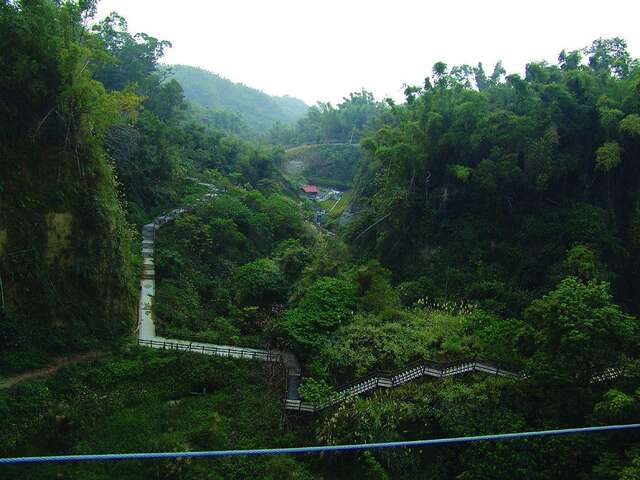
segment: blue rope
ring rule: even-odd
[[[635,429],[640,428],[640,424],[627,424],[623,425],[616,425],[550,430],[487,435],[463,437],[377,443],[344,445],[314,446],[264,449],[231,450],[188,452],[134,453],[114,454],[74,455],[6,458],[0,458],[0,465],[8,464],[64,462],[109,461],[116,460],[181,458],[194,457],[228,457],[262,455],[296,454],[361,450],[407,447],[469,443],[483,441],[494,441],[535,437],[564,435]]]

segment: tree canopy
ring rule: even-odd
[[[378,101],[366,89],[351,94],[339,104],[321,103],[308,109],[296,99],[271,97],[191,67],[176,66],[176,75],[158,63],[171,42],[128,30],[127,21],[115,12],[94,24],[95,0],[4,0],[0,10],[0,372],[46,378],[0,382],[0,456],[125,451],[178,451],[407,440],[636,422],[640,411],[639,329],[640,265],[640,65],[621,38],[598,39],[582,50],[560,52],[557,63],[531,62],[523,75],[509,74],[500,62],[487,72],[483,66],[435,64],[421,85],[405,85],[405,102]],[[630,432],[416,449],[374,450],[333,456],[229,459],[211,464],[180,459],[142,464],[119,462],[9,468],[9,478],[147,478],[178,479],[260,478],[635,479],[640,471],[640,436]],[[361,385],[385,372],[439,362],[449,365],[472,359],[492,363],[503,376],[479,372],[428,378],[341,399],[340,403],[304,418],[281,412],[284,385],[292,401],[320,402],[340,390],[340,384]],[[135,342],[137,295],[153,264],[156,286],[152,309],[160,338],[267,349],[288,362],[258,362],[178,351],[159,353]],[[303,175],[324,185],[354,187],[344,198],[339,225],[331,231],[315,222],[318,205],[297,195],[298,187],[281,170],[287,161],[304,163]],[[141,257],[138,229],[155,230],[153,263]],[[183,205],[160,230],[149,224],[159,214]],[[75,364],[57,356],[81,352]]]

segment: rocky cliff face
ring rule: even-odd
[[[80,147],[76,152],[63,145],[24,141],[19,138],[0,146],[0,271],[2,285],[0,328],[0,369],[20,369],[12,363],[12,352],[30,350],[52,353],[88,348],[112,340],[134,328],[136,287],[133,248],[133,230],[127,225],[119,202],[113,173],[105,156],[99,150]]]

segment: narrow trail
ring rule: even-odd
[[[83,361],[92,360],[103,358],[109,354],[107,352],[95,351],[91,351],[55,358],[48,366],[38,369],[32,370],[7,377],[0,378],[0,389],[8,389],[25,380],[46,378],[54,374],[61,368],[71,364],[78,363]]]
[[[152,311],[152,303],[155,292],[155,271],[153,258],[156,230],[189,210],[189,207],[180,207],[156,218],[152,222],[142,227],[142,245],[143,269],[138,324],[138,345],[154,348],[185,351],[202,354],[281,363],[287,371],[287,384],[284,405],[286,410],[310,413],[317,412],[354,396],[361,395],[379,388],[394,388],[423,377],[442,378],[479,372],[507,378],[524,379],[523,375],[502,369],[493,363],[475,360],[454,362],[447,364],[427,361],[410,365],[394,372],[376,372],[349,384],[338,387],[333,395],[319,403],[303,402],[297,390],[302,380],[300,363],[292,352],[249,348],[188,341],[157,336]],[[592,378],[593,383],[611,380],[621,375],[622,371],[616,368],[610,368]],[[197,181],[211,191],[204,198],[217,197],[218,192],[215,186]]]

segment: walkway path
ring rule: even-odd
[[[52,375],[60,369],[65,366],[82,361],[98,359],[107,356],[106,352],[91,351],[55,358],[48,366],[38,369],[32,370],[4,378],[0,378],[0,389],[10,388],[25,380],[34,379],[38,379],[48,377]]]
[[[152,303],[155,292],[155,270],[153,258],[154,253],[155,233],[157,229],[188,210],[187,208],[179,208],[156,218],[152,223],[144,225],[142,231],[142,244],[143,270],[141,282],[141,294],[139,306],[138,340],[141,345],[157,348],[165,348],[194,351],[199,353],[240,358],[246,358],[273,361],[280,361],[279,354],[265,350],[224,345],[220,345],[166,338],[157,335],[152,312]]]
[[[477,372],[503,377],[517,379],[523,379],[527,377],[499,368],[489,362],[475,361],[464,361],[447,364],[432,362],[419,362],[392,373],[378,372],[371,374],[352,383],[339,387],[336,392],[325,400],[318,403],[303,402],[298,399],[286,398],[285,403],[285,409],[313,413],[342,402],[351,397],[364,394],[379,388],[394,388],[423,377],[429,377],[442,378]],[[611,380],[621,375],[622,369],[610,368],[592,378],[592,384]]]
[[[301,380],[301,368],[298,360],[292,352],[249,348],[172,339],[157,335],[152,310],[152,303],[155,292],[155,271],[154,260],[155,236],[158,229],[187,211],[189,207],[181,207],[171,211],[154,219],[152,223],[144,225],[142,229],[142,245],[143,267],[139,308],[138,341],[140,345],[156,348],[186,351],[203,354],[264,361],[280,362],[285,366],[287,373],[287,385],[285,403],[285,409],[306,412],[314,412],[344,400],[350,396],[359,395],[376,388],[398,386],[414,379],[427,375],[439,377],[462,374],[471,371],[479,371],[506,376],[516,376],[515,374],[503,371],[489,364],[481,364],[477,367],[469,368],[464,364],[460,366],[438,366],[432,363],[429,367],[413,366],[390,376],[382,374],[375,374],[338,389],[337,393],[324,402],[317,404],[302,401],[298,391]],[[215,186],[208,184],[198,183],[209,188],[211,192],[208,197],[216,195]]]
[[[168,213],[155,218],[153,222],[143,226],[142,239],[143,272],[141,282],[141,294],[139,307],[138,344],[148,347],[186,351],[203,354],[282,363],[287,372],[287,382],[286,397],[284,403],[285,409],[302,412],[316,412],[345,400],[350,397],[363,394],[378,388],[393,388],[423,377],[441,378],[477,372],[510,378],[523,378],[521,375],[501,369],[494,364],[478,361],[465,361],[447,364],[432,362],[424,362],[412,365],[391,373],[377,372],[350,384],[339,387],[334,394],[323,402],[313,403],[302,401],[298,392],[298,388],[301,382],[301,367],[293,352],[249,348],[188,341],[157,336],[152,313],[152,303],[155,292],[154,243],[156,231],[162,226],[189,210],[189,207],[175,209]],[[619,369],[611,368],[593,378],[593,383],[612,379],[622,374]],[[211,191],[205,198],[218,195],[215,186],[199,182],[200,185],[207,186]]]

